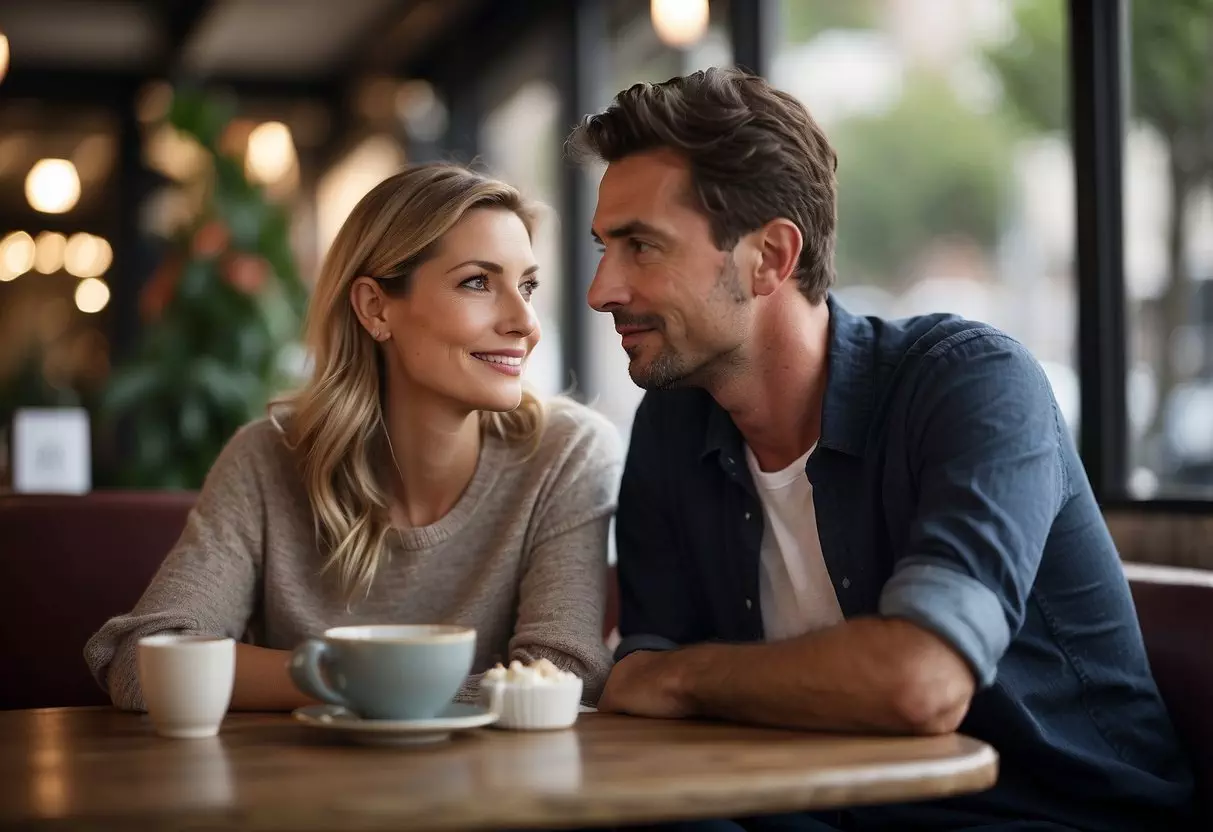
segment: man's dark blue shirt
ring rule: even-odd
[[[989,821],[1039,818],[1090,830],[1177,829],[1192,800],[1192,775],[1153,680],[1127,583],[1117,553],[1043,370],[1023,346],[994,328],[946,315],[891,321],[850,315],[831,297],[827,376],[820,439],[807,464],[823,556],[845,618],[877,614],[908,619],[939,635],[968,661],[979,686],[960,731],[990,743],[1001,755],[999,783],[986,793],[931,803],[851,811],[859,825],[897,829],[942,828]],[[764,514],[745,460],[743,439],[728,415],[705,391],[689,389],[647,393],[636,415],[616,520],[621,605],[619,653],[709,641],[746,642],[764,639],[758,580]]]

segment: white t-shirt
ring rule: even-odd
[[[761,472],[757,459],[747,445],[746,457],[764,512],[764,530],[762,539],[759,589],[765,636],[768,641],[794,637],[841,622],[843,617],[823,556],[816,523],[812,488],[804,469],[813,448],[782,471]]]

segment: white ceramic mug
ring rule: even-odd
[[[235,668],[235,641],[230,638],[165,634],[139,639],[137,656],[139,679],[147,711],[158,734],[173,738],[201,738],[215,736],[228,709],[233,689]]]

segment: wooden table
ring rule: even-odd
[[[146,717],[103,708],[0,712],[0,829],[27,828],[327,830],[569,827],[747,815],[937,797],[985,789],[995,783],[998,757],[989,746],[958,734],[927,738],[860,738],[752,728],[718,723],[668,722],[600,714],[582,714],[574,730],[546,733],[519,733],[490,728],[458,735],[440,745],[400,750],[342,744],[283,715],[230,714],[218,737],[205,740],[167,740],[155,736]]]

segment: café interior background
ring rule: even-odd
[[[568,390],[604,412],[626,437],[638,398],[610,320],[583,304],[595,257],[587,229],[599,171],[574,169],[561,158],[562,140],[576,120],[630,84],[734,62],[759,71],[804,102],[826,131],[839,155],[837,296],[853,311],[893,317],[946,310],[997,325],[1024,342],[1042,363],[1103,500],[1200,506],[1213,499],[1213,7],[1209,0],[1127,0],[1114,124],[1086,123],[1079,103],[1106,92],[1107,78],[1076,75],[1075,0],[568,0],[162,0],[10,0],[0,5],[0,440],[0,488],[13,486],[16,413],[49,410],[86,415],[87,443],[67,452],[84,454],[89,488],[194,489],[231,433],[306,373],[309,358],[298,340],[301,314],[323,253],[352,206],[370,187],[410,161],[470,160],[549,206],[535,245],[545,282],[535,300],[544,334],[527,376],[546,395]],[[1083,179],[1093,146],[1118,151],[1115,169]],[[1096,370],[1104,404],[1083,412]],[[1099,205],[1122,205],[1120,216],[1099,221]],[[1075,242],[1093,233],[1090,263]]]

